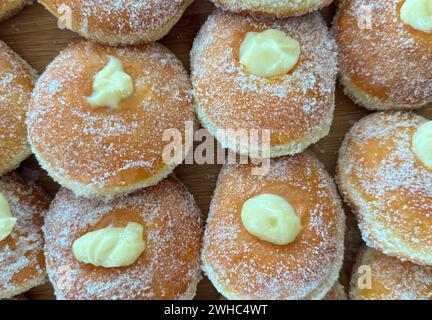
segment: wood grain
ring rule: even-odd
[[[69,31],[57,29],[57,20],[52,16],[38,3],[26,8],[16,16],[0,24],[0,39],[7,43],[41,73],[57,54],[71,42],[80,39],[77,35]],[[343,137],[355,121],[370,113],[357,106],[343,94],[339,87],[337,93],[335,118],[330,135],[311,148],[325,165],[332,176],[334,174],[338,151]],[[196,0],[194,4],[188,9],[184,16],[174,29],[161,42],[172,50],[179,57],[186,67],[189,67],[189,53],[195,36],[210,12],[214,11],[214,7],[208,0]],[[182,165],[176,170],[176,174],[189,188],[194,195],[204,215],[207,215],[210,202],[220,168],[218,165]],[[346,286],[349,280],[352,266],[358,248],[360,244],[360,239],[355,220],[350,212],[346,209],[348,228],[346,242],[346,251],[345,264],[341,274],[341,282]],[[52,197],[59,188],[38,166],[36,161],[31,157],[23,163],[19,170],[21,174],[40,183]],[[204,279],[199,286],[197,299],[220,299],[219,295],[208,280]],[[54,299],[52,287],[48,284],[32,290],[26,294],[29,299]],[[323,10],[323,15],[329,23],[334,13],[334,8],[330,7]],[[418,111],[427,117],[432,118],[432,109]]]

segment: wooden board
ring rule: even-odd
[[[0,39],[6,42],[35,68],[42,73],[47,64],[51,62],[56,55],[72,41],[79,39],[77,35],[69,31],[57,29],[57,19],[51,16],[39,3],[26,8],[16,16],[0,24]],[[311,148],[325,165],[331,175],[334,175],[335,167],[339,148],[344,135],[356,121],[369,113],[369,112],[357,106],[343,94],[339,86],[337,93],[335,118],[330,135]],[[181,20],[171,32],[161,42],[172,50],[181,60],[189,68],[189,54],[193,40],[209,13],[214,10],[214,6],[207,0],[195,0],[194,4],[189,8]],[[209,205],[216,182],[220,167],[216,165],[183,165],[176,169],[176,174],[189,188],[194,195],[204,215],[207,216]],[[346,239],[346,251],[345,264],[341,274],[341,282],[346,286],[349,280],[352,266],[358,248],[361,242],[354,218],[347,208],[347,219],[348,229]],[[59,188],[38,166],[32,157],[23,163],[19,170],[21,174],[37,180],[47,191],[52,197]],[[219,295],[208,280],[204,279],[199,285],[197,299],[220,299]],[[52,287],[48,284],[34,289],[27,293],[27,297],[31,299],[54,299]],[[332,6],[322,11],[325,18],[330,22],[335,10]],[[432,118],[432,109],[418,111],[427,117]]]

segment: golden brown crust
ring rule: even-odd
[[[332,287],[338,278],[343,259],[345,222],[343,210],[333,182],[317,159],[308,152],[291,157],[275,159],[271,162],[272,168],[266,176],[255,176],[251,174],[252,167],[248,165],[238,166],[226,166],[222,169],[211,206],[205,234],[202,256],[203,269],[220,293],[230,299],[322,299]],[[243,203],[248,199],[260,193],[271,193],[283,196],[292,204],[302,221],[302,230],[294,243],[286,246],[277,246],[254,237],[247,232],[242,225],[240,216]]]
[[[43,238],[42,231],[43,217],[48,207],[48,202],[45,196],[37,187],[27,184],[15,174],[3,176],[0,180],[0,192],[4,195],[10,206],[12,214],[17,220],[12,232],[7,238],[0,242],[0,299],[5,299],[13,297],[45,282],[46,278],[43,248]]]
[[[240,13],[244,13],[256,15],[263,15],[281,18],[302,15],[309,12],[318,10],[330,4],[334,0],[259,0],[212,0],[217,6],[225,10]]]
[[[346,93],[357,103],[371,110],[412,109],[424,106],[432,102],[432,40],[432,33],[427,33],[415,30],[405,24],[400,20],[399,13],[403,1],[399,0],[380,1],[368,0],[347,0],[339,2],[339,9],[334,24],[334,29],[339,48],[340,79],[344,85]]]
[[[311,14],[307,16],[283,20],[259,19],[216,11],[204,25],[195,41],[191,54],[192,79],[196,100],[197,113],[203,125],[226,147],[243,154],[249,152],[238,147],[234,137],[229,135],[226,141],[217,129],[247,130],[256,130],[261,141],[263,129],[271,130],[271,157],[298,153],[328,134],[333,115],[335,83],[337,68],[336,46],[319,14]],[[262,78],[249,74],[238,61],[238,51],[246,32],[263,30],[273,28],[283,30],[301,43],[302,51],[299,63],[291,73],[285,76],[270,79]],[[262,147],[258,141],[251,149],[258,149]]]
[[[0,127],[0,176],[14,169],[26,158],[30,155],[30,148],[27,142],[27,135],[25,121],[25,117],[34,83],[36,79],[36,72],[20,57],[2,41],[0,41]]]
[[[156,183],[171,173],[176,165],[166,164],[163,158],[163,150],[169,144],[162,139],[166,129],[177,129],[185,138],[185,121],[195,122],[195,118],[192,101],[192,91],[189,78],[182,64],[169,50],[158,44],[154,44],[133,48],[109,48],[96,45],[89,42],[80,42],[64,50],[49,66],[38,82],[33,93],[27,120],[30,143],[34,152],[43,168],[58,182],[81,196],[91,197],[98,196],[113,196],[133,191]],[[86,100],[92,93],[93,76],[107,63],[109,55],[115,56],[123,62],[125,70],[133,78],[135,87],[133,95],[121,101],[119,110],[104,108],[92,108]]]
[[[393,257],[387,256],[373,249],[364,247],[359,252],[356,264],[353,269],[353,273],[351,281],[351,288],[350,295],[352,300],[432,300],[432,267],[421,266],[408,262],[403,262]],[[371,287],[367,287],[364,280],[369,275],[365,273],[370,271]],[[359,279],[362,286],[359,286]],[[364,268],[359,270],[360,266]],[[364,279],[359,278],[364,276]]]
[[[337,170],[337,182],[346,202],[352,207],[357,216],[363,238],[369,246],[378,249],[386,254],[419,264],[432,265],[432,237],[430,233],[430,226],[432,222],[431,212],[432,194],[431,184],[432,174],[415,156],[411,150],[411,139],[416,129],[427,120],[415,114],[399,112],[375,113],[362,119],[355,125],[347,135],[340,151]]]
[[[14,15],[18,12],[26,5],[33,3],[33,0],[2,0],[4,1],[0,1],[0,21],[4,20]]]
[[[193,299],[197,284],[200,279],[199,258],[203,229],[200,212],[192,196],[181,182],[171,176],[157,185],[138,192],[109,201],[88,200],[74,196],[69,190],[62,189],[56,197],[46,218],[45,233],[46,245],[45,249],[48,273],[58,299],[87,300],[112,299],[129,300],[168,299]],[[130,220],[144,225],[146,249],[136,262],[130,266],[119,268],[103,268],[81,263],[74,258],[71,248],[73,242],[84,234],[110,225],[124,227]]]
[[[95,1],[73,0],[39,0],[55,17],[62,19],[70,19],[70,24],[66,22],[65,26],[72,30],[89,39],[100,43],[112,45],[133,45],[155,41],[165,36],[181,17],[193,0],[143,0]]]

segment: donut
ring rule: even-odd
[[[29,140],[33,151],[42,167],[61,185],[73,191],[76,195],[90,198],[95,197],[110,197],[131,192],[141,188],[155,184],[167,176],[182,159],[176,162],[164,158],[164,151],[169,143],[162,140],[166,130],[175,130],[185,138],[185,123],[195,121],[191,83],[186,71],[181,63],[168,49],[158,44],[151,44],[140,47],[104,47],[88,42],[80,42],[65,49],[48,67],[37,83],[31,99],[27,120]],[[99,94],[97,90],[107,88],[105,98],[111,98],[111,89],[115,90],[119,79],[126,82],[120,91],[131,89],[130,95],[118,101],[111,100],[101,100],[101,105],[92,105]],[[113,101],[118,103],[117,107],[109,106]]]
[[[403,262],[393,257],[387,256],[376,250],[364,247],[359,253],[356,265],[353,270],[350,293],[351,299],[356,300],[432,300],[432,268],[427,266],[422,266],[414,264],[410,262]],[[369,272],[370,276],[366,273]]]
[[[0,176],[18,167],[20,163],[30,155],[31,151],[27,141],[27,135],[25,121],[25,117],[36,77],[36,72],[21,58],[7,46],[4,42],[0,41],[0,145]]]
[[[48,275],[53,285],[57,299],[65,300],[99,300],[112,299],[127,300],[192,299],[195,295],[197,284],[201,277],[199,259],[202,237],[202,224],[200,212],[193,198],[184,185],[174,177],[170,176],[157,185],[126,196],[122,196],[110,201],[95,199],[78,198],[69,190],[61,189],[54,200],[47,215],[44,231],[46,244],[45,251]],[[118,226],[126,226],[131,221],[136,222],[144,227],[145,250],[134,263],[128,266],[109,268],[81,262],[75,256],[72,250],[72,245],[77,239],[91,231],[101,229],[109,225]]]
[[[8,0],[6,1],[1,1],[0,4],[0,21],[1,21],[8,18],[12,16],[18,12],[26,5],[32,4],[33,0]]]
[[[116,1],[78,0],[38,0],[49,12],[59,19],[59,22],[66,28],[78,33],[82,36],[90,40],[104,44],[113,45],[133,45],[151,42],[161,39],[169,32],[180,19],[187,8],[194,0],[120,0]]]
[[[218,180],[217,186],[211,205],[205,233],[202,254],[202,268],[217,290],[226,298],[234,300],[241,299],[266,300],[323,299],[337,281],[342,264],[344,247],[345,218],[340,200],[333,182],[320,162],[310,152],[271,160],[271,170],[265,175],[253,175],[253,165],[227,165],[223,167]],[[247,202],[265,194],[269,194],[289,201],[296,215],[301,221],[301,229],[294,241],[286,245],[279,245],[256,236],[247,229],[243,214]],[[267,217],[270,226],[278,226],[280,222],[269,213]],[[253,212],[257,217],[261,212]]]
[[[29,184],[25,182],[15,174],[10,174],[0,178],[0,237],[0,280],[0,299],[9,299],[42,284],[46,281],[46,274],[43,249],[44,244],[42,231],[43,217],[48,208],[48,202],[45,195],[38,187]],[[16,222],[7,234],[3,234],[5,202],[8,210]]]
[[[428,123],[426,119],[416,114],[392,111],[376,113],[368,116],[356,123],[346,136],[339,153],[337,172],[337,180],[340,190],[346,201],[355,212],[363,238],[368,246],[378,250],[387,255],[394,256],[400,259],[423,265],[432,265],[432,235],[431,231],[432,219],[432,169],[427,167],[413,151],[413,138],[418,130]]]
[[[327,294],[324,298],[323,300],[331,300],[335,301],[344,300],[348,300],[347,293],[346,295],[345,289],[338,281],[333,287]]]
[[[340,80],[347,95],[360,105],[370,110],[407,110],[421,107],[432,103],[432,48],[432,33],[418,30],[405,23],[401,18],[401,9],[405,2],[412,1],[398,0],[379,1],[371,0],[347,0],[339,2],[339,6],[334,25],[334,30],[339,48],[339,56]]]
[[[328,5],[334,1],[332,0],[212,0],[216,5],[216,6],[226,10],[238,13],[245,13],[253,15],[262,15],[276,17],[280,18],[294,16],[298,16],[313,11],[318,10]]]
[[[331,37],[323,20],[318,13],[301,17],[281,20],[265,19],[256,20],[250,17],[217,11],[208,18],[195,40],[191,54],[192,79],[196,102],[196,111],[202,124],[223,146],[241,154],[251,155],[258,154],[254,158],[261,157],[260,150],[268,152],[270,156],[274,157],[299,153],[328,134],[332,122],[335,99],[335,81],[337,74],[337,58],[335,41]],[[250,72],[239,60],[241,48],[250,34],[269,31],[274,30],[284,37],[289,37],[300,45],[301,52],[293,69],[288,73],[273,77],[262,77]],[[251,135],[250,143],[245,150],[237,141],[238,135],[224,135],[227,129],[236,132],[246,131]],[[258,133],[258,139],[252,140],[254,131]],[[264,130],[270,133],[267,141]]]

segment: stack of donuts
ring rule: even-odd
[[[65,27],[85,38],[64,48],[40,75],[4,43],[0,41],[0,299],[10,299],[49,280],[58,300],[109,300],[194,299],[203,272],[223,298],[241,300],[322,300],[371,299],[432,299],[432,121],[411,111],[432,104],[432,0],[339,0],[332,28],[328,26],[318,10],[330,5],[332,0],[213,0],[216,7],[196,36],[190,55],[190,76],[179,59],[158,41],[177,23],[193,0],[123,0],[115,1],[39,0]],[[201,125],[227,150],[248,163],[227,163],[221,168],[206,224],[193,196],[173,172],[193,149],[186,136]],[[347,96],[361,107],[375,112],[357,122],[348,132],[340,149],[335,182],[310,147],[330,134],[336,103],[336,83],[338,78]],[[348,289],[341,284],[340,275],[344,260],[346,224],[342,198],[355,214],[363,240]],[[52,201],[39,186],[13,171],[31,154],[60,188]],[[9,17],[23,6],[27,1],[12,1],[0,6],[0,19]],[[167,154],[167,133],[177,133],[174,154]],[[269,164],[263,172],[255,162]]]

